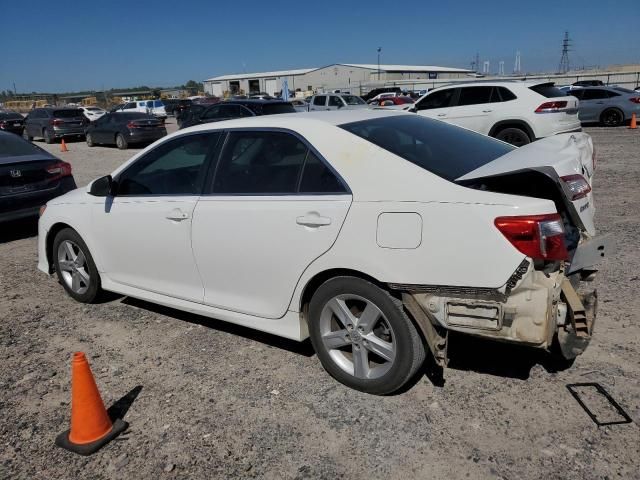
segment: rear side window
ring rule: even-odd
[[[53,116],[57,118],[70,118],[79,117],[83,116],[83,112],[81,110],[77,109],[69,109],[67,110],[57,110],[53,112]]]
[[[309,151],[305,162],[299,190],[300,193],[345,193],[346,189],[337,177],[313,152]]]
[[[585,89],[583,95],[583,100],[589,100],[606,99],[610,97],[610,95],[608,91],[600,89]]]
[[[499,101],[503,102],[512,100],[517,99],[516,95],[508,89],[504,87],[494,87],[492,94],[492,102],[499,102]]]
[[[288,113],[295,113],[296,111],[292,104],[286,103],[277,103],[273,104],[265,103],[262,108],[262,114],[265,115],[277,114]]]
[[[464,87],[460,89],[460,93],[457,105],[460,106],[481,104],[490,103],[491,99],[492,87],[486,86],[480,86],[478,87]]]
[[[440,108],[445,108],[450,106],[455,93],[456,89],[444,89],[446,90],[437,91],[430,94],[425,97],[420,101],[416,105],[417,110],[433,109]]]
[[[31,155],[44,153],[39,148],[31,143],[24,140],[14,134],[0,134],[0,157],[7,157]]]
[[[535,92],[547,98],[551,98],[567,96],[563,91],[556,87],[555,87],[554,83],[545,83],[543,84],[535,85],[529,88]]]
[[[319,106],[324,106],[326,102],[326,96],[316,96],[313,101],[313,104]]]
[[[153,102],[154,106],[155,107],[157,108],[165,106],[163,105],[165,104],[161,101],[157,100]]]
[[[379,118],[340,125],[340,127],[406,160],[447,180],[452,181],[480,167],[513,150],[515,147],[474,132],[420,116],[401,115]]]

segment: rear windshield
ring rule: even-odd
[[[354,95],[341,95],[342,99],[346,102],[347,105],[362,105],[367,103],[359,97]]]
[[[418,166],[447,180],[452,181],[480,167],[513,150],[515,147],[477,133],[417,115],[396,115],[387,117],[344,124],[340,127]]]
[[[295,113],[296,111],[294,107],[289,103],[278,103],[276,104],[264,104],[262,107],[262,114],[265,115],[277,114],[288,113]]]
[[[547,98],[561,97],[566,96],[566,93],[559,89],[560,88],[555,87],[554,83],[544,83],[546,84],[541,84],[530,87],[529,88],[539,94]]]
[[[88,107],[87,110],[90,111],[102,111],[102,109],[95,107]]]
[[[21,120],[24,118],[21,114],[13,112],[0,112],[0,119],[7,120]]]
[[[151,115],[148,115],[144,113],[123,113],[117,112],[112,115],[114,115],[119,119],[125,120],[148,119],[155,119],[155,117]]]
[[[79,117],[83,116],[82,111],[78,109],[67,109],[63,110],[57,110],[53,112],[53,117],[60,118],[68,118]]]
[[[39,154],[43,153],[41,149],[31,143],[24,140],[20,137],[14,134],[10,134],[0,134],[0,157],[9,157]]]

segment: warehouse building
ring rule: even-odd
[[[207,94],[218,96],[222,96],[227,92],[231,94],[264,92],[273,95],[281,90],[284,80],[288,82],[289,89],[293,91],[308,92],[340,90],[347,90],[353,93],[361,94],[370,89],[371,85],[382,84],[396,81],[419,80],[454,79],[466,77],[471,71],[463,69],[437,66],[391,65],[361,64],[333,64],[326,67],[255,73],[224,75],[204,80],[204,89]]]

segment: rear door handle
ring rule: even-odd
[[[189,214],[185,212],[178,208],[174,208],[166,217],[166,219],[179,222],[185,220],[189,218]]]
[[[481,112],[486,113],[490,113],[493,111],[491,110],[484,110]]]
[[[296,218],[296,224],[310,227],[314,227],[327,226],[331,224],[331,218],[321,216],[317,214],[308,214],[304,216],[300,216]]]
[[[442,113],[441,114],[437,114],[437,117],[444,117],[448,114]]]

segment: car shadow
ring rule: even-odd
[[[0,243],[5,243],[37,236],[38,232],[38,221],[36,217],[30,218],[10,221],[3,224],[0,230]]]
[[[309,339],[299,342],[231,323],[187,312],[129,297],[125,297],[122,301],[123,304],[132,306],[150,311],[196,325],[201,325],[210,329],[227,333],[238,336],[307,357],[315,356],[315,352]]]

